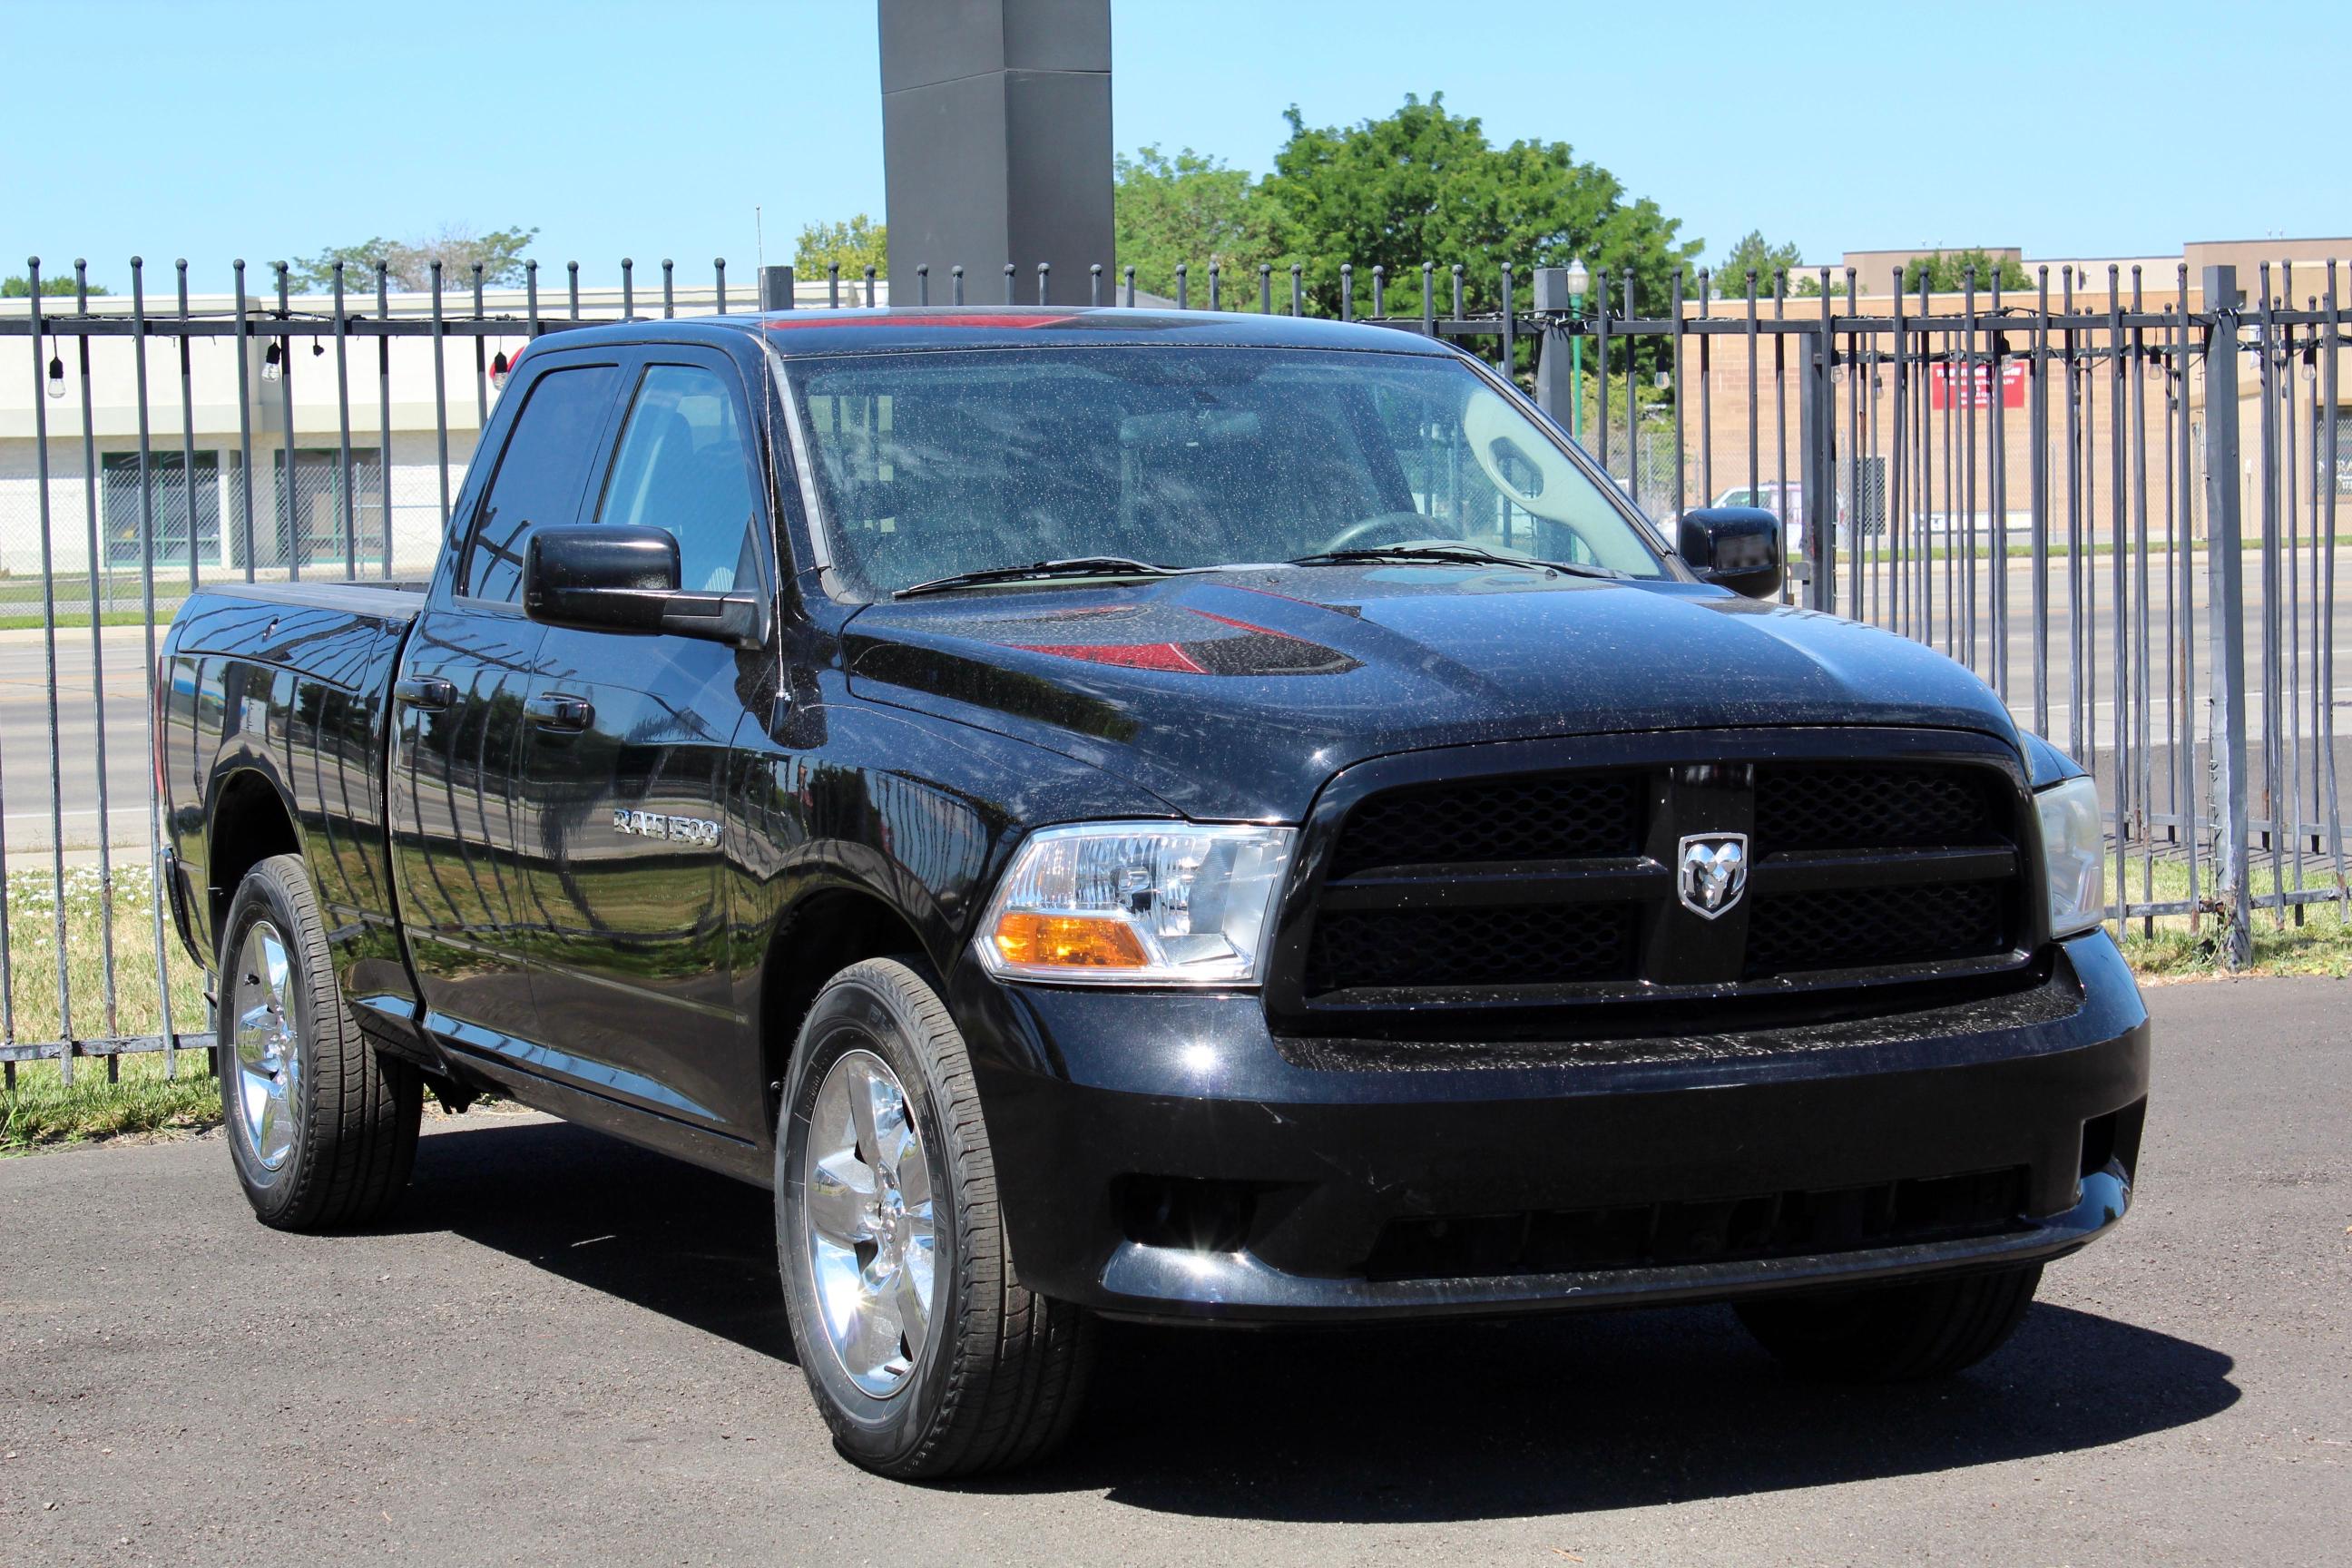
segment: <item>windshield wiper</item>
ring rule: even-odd
[[[1595,578],[1614,579],[1625,575],[1615,569],[1581,563],[1549,561],[1493,552],[1475,545],[1438,543],[1370,546],[1326,551],[1290,559],[1288,565],[1345,564],[1370,562],[1420,562],[1468,564],[1497,564]]]
[[[897,599],[965,587],[1004,583],[1112,575],[1157,577],[1179,574],[1181,570],[1123,556],[1099,555],[1038,562],[1030,564],[997,566],[950,574],[894,590],[891,596]]]

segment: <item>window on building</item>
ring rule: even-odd
[[[188,563],[192,541],[197,562],[207,566],[220,563],[222,512],[221,454],[212,450],[195,452],[192,483],[183,450],[151,451],[149,466],[154,561],[158,568]],[[101,454],[101,513],[106,564],[110,568],[138,568],[142,559],[139,455],[129,452]]]
[[[385,541],[383,477],[378,448],[355,447],[352,450],[352,500],[348,523],[343,501],[341,457],[340,447],[296,448],[290,496],[286,481],[286,454],[281,447],[270,452],[277,552],[272,560],[268,541],[259,545],[260,564],[284,564],[289,542],[299,542],[299,558],[306,568],[318,565],[338,566],[350,560],[364,565],[382,562]]]
[[[655,365],[645,373],[597,514],[599,523],[663,528],[678,540],[682,588],[722,593],[751,584],[756,572],[750,527],[755,514],[752,460],[735,403],[724,380],[710,369],[688,365]]]

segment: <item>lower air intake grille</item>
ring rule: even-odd
[[[1998,1233],[2016,1226],[2025,1198],[2028,1173],[2022,1168],[1823,1191],[1796,1191],[1734,1198],[1474,1216],[1391,1220],[1384,1228],[1365,1270],[1374,1279],[1472,1278],[1685,1266],[1761,1258],[1802,1257]]]

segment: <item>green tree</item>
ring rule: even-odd
[[[74,278],[68,273],[62,276],[52,275],[43,279],[40,292],[45,297],[73,297],[77,292]],[[13,275],[0,280],[0,298],[28,298],[32,292],[27,275]],[[104,296],[110,292],[106,287],[93,284],[87,289],[89,296]]]
[[[865,268],[871,265],[877,278],[887,278],[887,225],[872,221],[866,213],[858,213],[845,222],[819,222],[803,226],[796,243],[793,265],[797,278],[805,280],[824,279],[828,265],[838,263],[842,278],[862,279]]]
[[[1930,293],[1960,292],[1966,286],[1968,270],[1974,268],[1977,289],[1989,292],[1997,278],[2003,289],[2029,288],[2033,280],[2019,262],[2005,257],[1997,259],[1980,247],[1962,250],[1915,256],[1903,268],[1903,289],[1916,294],[1924,279]]]
[[[1171,156],[1156,146],[1145,146],[1132,159],[1121,154],[1115,161],[1115,245],[1119,266],[1135,268],[1138,289],[1172,299],[1175,293],[1175,267],[1187,265],[1190,302],[1206,302],[1207,269],[1213,263],[1221,268],[1225,284],[1245,298],[1255,298],[1255,268],[1276,261],[1282,254],[1278,216],[1251,174],[1186,148]]]
[[[1397,112],[1348,128],[1308,128],[1295,105],[1286,113],[1291,132],[1261,191],[1279,209],[1288,259],[1301,265],[1318,311],[1336,314],[1339,301],[1339,265],[1353,263],[1355,311],[1370,313],[1371,268],[1381,264],[1391,283],[1389,309],[1400,314],[1418,311],[1421,264],[1434,261],[1436,307],[1450,308],[1450,266],[1463,265],[1465,309],[1475,311],[1500,309],[1502,266],[1515,268],[1517,303],[1531,303],[1531,269],[1582,258],[1618,305],[1626,276],[1634,280],[1637,302],[1655,310],[1669,295],[1674,269],[1695,263],[1703,242],[1677,240],[1678,225],[1647,198],[1631,199],[1619,180],[1593,163],[1578,162],[1567,142],[1518,141],[1500,148],[1489,142],[1477,118],[1452,114],[1434,92],[1426,104],[1411,93]],[[1654,342],[1635,350],[1642,362],[1661,351]]]
[[[525,282],[525,253],[539,229],[512,227],[478,233],[466,225],[446,225],[432,235],[406,243],[377,237],[360,244],[331,247],[289,264],[289,286],[307,292],[331,289],[335,263],[344,262],[346,289],[373,289],[375,264],[384,262],[392,287],[410,293],[430,289],[433,262],[442,262],[444,289],[471,289],[471,267],[479,262],[487,286],[515,287]]]
[[[1797,287],[1801,281],[1797,276],[1803,264],[1801,249],[1792,242],[1775,246],[1769,243],[1759,230],[1751,230],[1732,247],[1714,271],[1713,283],[1717,295],[1724,298],[1745,298],[1747,272],[1756,271],[1759,298],[1772,295],[1776,272],[1789,274],[1791,287]]]

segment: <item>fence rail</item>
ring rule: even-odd
[[[1783,520],[1795,601],[1928,643],[1983,676],[2019,717],[2094,770],[2110,826],[2110,919],[2211,921],[2224,961],[2242,962],[2255,910],[2284,922],[2319,900],[2347,904],[2339,757],[2339,498],[2352,489],[2336,263],[2297,301],[2295,268],[2262,267],[2244,299],[2234,270],[2041,275],[2024,294],[1992,281],[1939,296],[1856,278],[1676,275],[1664,298],[1638,298],[1633,279],[1509,268],[1486,279],[1455,267],[1339,268],[1335,300],[1306,285],[1305,268],[1177,268],[1171,301],[1140,292],[1133,268],[1087,270],[1088,301],[1346,316],[1448,340],[1511,370],[1635,500],[1667,521],[1711,501],[1765,506]],[[0,862],[43,856],[51,878],[47,909],[0,904],[0,1062],[89,1058],[202,1047],[196,984],[165,933],[149,745],[159,620],[204,582],[404,576],[428,570],[507,364],[533,337],[607,321],[877,302],[876,275],[800,279],[776,268],[730,289],[724,260],[690,283],[667,261],[645,286],[625,260],[618,287],[583,287],[575,262],[547,289],[534,264],[519,289],[440,276],[422,293],[394,292],[383,267],[299,295],[281,263],[257,297],[239,261],[227,296],[192,296],[184,261],[157,300],[136,258],[127,297],[67,295],[5,302],[0,337],[23,340],[30,374],[0,373]],[[940,304],[1043,302],[1055,294],[1049,268],[917,268],[913,298]],[[125,1027],[118,914],[141,925],[139,1027]],[[68,859],[94,865],[89,889],[68,880]]]

